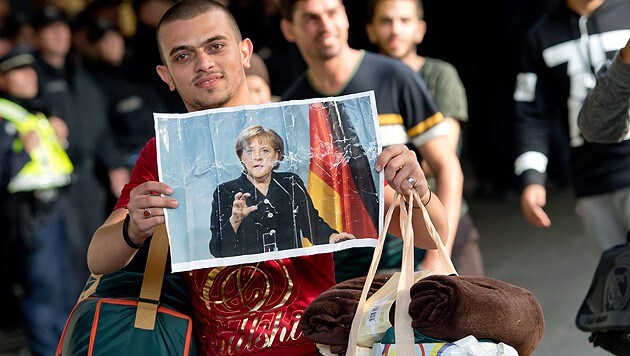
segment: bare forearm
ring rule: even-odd
[[[436,192],[444,206],[448,222],[448,239],[446,243],[447,252],[451,253],[459,221],[461,209],[463,182],[463,174],[457,158],[447,166],[440,168],[436,175],[438,186]]]
[[[95,274],[105,274],[114,272],[126,266],[131,260],[137,251],[126,244],[122,235],[122,229],[123,221],[126,215],[126,209],[121,208],[114,211],[102,226],[95,232],[88,249],[88,256],[87,261],[90,271]]]
[[[461,207],[463,180],[463,175],[459,161],[454,150],[449,147],[447,137],[441,136],[432,139],[418,148],[423,157],[434,172],[437,183],[437,188],[435,192],[440,199],[445,209],[448,222],[448,240],[446,244],[449,252],[451,251],[458,225]]]
[[[446,244],[449,233],[449,226],[444,207],[437,194],[433,193],[430,196],[430,200],[422,202],[424,203],[430,218],[443,243]],[[414,245],[423,249],[422,242],[429,240],[431,246],[425,247],[430,249],[437,248],[433,242],[426,227],[425,222],[420,210],[416,209],[414,212],[414,222],[413,226],[414,230]]]

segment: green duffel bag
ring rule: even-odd
[[[94,275],[90,276],[78,301],[71,313],[66,324],[56,352],[56,356],[97,355],[103,356],[134,355],[197,355],[196,342],[193,333],[193,322],[189,315],[190,305],[187,289],[180,275],[172,274],[164,275],[168,242],[163,225],[154,235],[151,242],[145,273],[131,272],[122,270],[106,275]]]

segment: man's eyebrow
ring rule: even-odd
[[[319,12],[312,12],[314,11],[307,12],[303,12],[301,15],[302,18],[311,17],[321,17],[323,13],[324,14],[334,11],[335,11],[341,8],[341,5],[337,5],[323,10]]]
[[[177,46],[172,48],[169,53],[169,55],[173,55],[175,53],[179,51],[186,50],[194,50],[196,46],[188,45],[180,45],[182,46]],[[218,40],[224,40],[228,39],[226,36],[222,35],[218,35],[209,38],[202,42],[199,47],[202,47],[208,44]]]

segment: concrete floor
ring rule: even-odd
[[[579,219],[574,211],[574,201],[570,189],[555,193],[550,193],[547,210],[552,221],[552,226],[548,229],[538,229],[526,224],[520,213],[518,199],[515,195],[506,199],[469,199],[472,215],[481,235],[481,246],[485,261],[486,275],[529,289],[537,297],[543,308],[546,323],[544,337],[534,355],[551,356],[611,355],[601,349],[592,347],[588,340],[588,334],[577,329],[574,324],[575,316],[590,284],[592,276],[599,259],[599,249],[595,242],[585,236]],[[13,348],[19,345],[20,338],[10,337],[13,341],[19,341],[10,347],[0,333],[0,356],[29,355],[22,347],[20,352]],[[9,351],[4,346],[14,350]]]
[[[572,192],[568,190],[550,194],[546,210],[552,222],[551,228],[539,229],[528,224],[522,217],[517,196],[504,200],[490,200],[474,199],[470,201],[472,216],[481,234],[481,247],[484,258],[487,275],[528,289],[536,296],[542,306],[545,318],[545,334],[534,355],[559,355],[563,356],[600,355],[611,355],[600,348],[594,348],[588,341],[589,334],[576,329],[574,322],[576,314],[590,285],[593,274],[599,260],[600,251],[595,241],[584,235],[580,219],[575,212]]]

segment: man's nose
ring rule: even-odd
[[[215,62],[212,56],[200,50],[197,54],[196,71],[207,71],[209,70],[215,66]]]
[[[399,20],[394,20],[392,23],[392,33],[395,34],[399,34],[402,28],[402,22]]]
[[[322,26],[325,30],[327,30],[331,29],[334,25],[334,21],[333,17],[327,15],[323,15],[321,18],[321,22]]]

